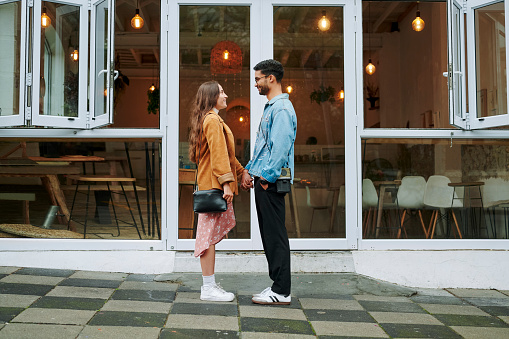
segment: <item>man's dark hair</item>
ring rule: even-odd
[[[259,71],[266,76],[270,75],[271,74],[275,76],[277,83],[280,83],[283,78],[284,73],[284,69],[282,64],[278,61],[272,59],[268,59],[260,62],[253,68],[255,71]]]

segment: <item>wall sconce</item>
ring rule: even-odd
[[[75,50],[70,54],[72,55],[70,55],[72,60],[74,61],[78,61],[79,57],[79,53],[77,49],[73,49]]]
[[[156,88],[153,82],[152,84],[149,88],[150,91],[153,92],[154,92],[154,91]]]
[[[376,68],[372,62],[372,61],[370,58],[368,64],[365,68],[367,74],[370,75],[374,74],[376,70]]]
[[[322,18],[319,20],[318,27],[321,31],[326,31],[330,29],[330,25],[331,25],[330,21],[326,16],[326,12],[324,9],[322,12]]]
[[[131,21],[131,26],[135,29],[140,29],[142,28],[144,24],[144,20],[143,19],[139,14],[139,10],[138,1],[137,2],[137,6],[135,14]]]
[[[44,28],[49,27],[47,26],[51,25],[51,20],[49,16],[47,15],[46,11],[46,7],[44,7],[43,10],[43,12],[41,16],[41,26]]]
[[[286,87],[286,90],[288,94],[291,94],[293,90],[293,87],[290,85]]]
[[[417,8],[416,17],[412,22],[412,26],[413,30],[419,32],[423,30],[425,26],[425,24],[424,20],[420,17],[419,2],[417,2]]]

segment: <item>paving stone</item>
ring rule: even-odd
[[[57,269],[37,268],[22,268],[12,273],[14,274],[29,275],[40,276],[63,277],[65,278],[71,276],[76,271],[72,270]]]
[[[423,308],[432,314],[448,314],[469,315],[488,316],[488,314],[480,309],[470,305],[453,305],[431,304],[418,304]]]
[[[361,311],[365,309],[360,305],[358,301],[354,300],[348,300],[326,299],[322,299],[298,298],[303,308],[308,309],[326,309],[349,310],[357,310]]]
[[[451,296],[449,293],[449,296],[435,296],[419,295],[410,297],[410,301],[411,300],[416,303],[423,304],[435,304],[458,305],[468,305],[468,303],[462,299],[457,297]]]
[[[353,336],[362,337],[383,338],[387,338],[389,337],[385,332],[379,325],[375,323],[341,322],[317,321],[311,321],[311,325],[312,325],[317,335],[321,338],[324,336],[340,336],[349,337]]]
[[[123,300],[109,300],[104,305],[101,310],[104,311],[121,311],[132,310],[138,312],[161,313],[168,314],[172,306],[172,303],[160,302],[137,301]]]
[[[9,266],[0,266],[0,274],[11,274],[16,271],[20,269],[19,267]]]
[[[508,325],[502,321],[494,317],[488,316],[461,315],[450,314],[438,314],[434,316],[444,324],[448,326],[463,326],[486,327],[508,327]]]
[[[476,339],[480,338],[485,339],[494,339],[509,338],[509,328],[488,328],[482,327],[460,326],[452,326],[451,328],[455,331],[459,333],[463,338],[470,339]]]
[[[116,290],[114,294],[112,295],[111,299],[116,300],[129,300],[146,301],[169,302],[173,302],[175,297],[175,292],[167,291],[163,291],[155,290],[157,291],[149,290]]]
[[[288,309],[272,307],[264,307],[263,309],[258,306],[239,306],[240,316],[243,317],[259,317],[277,319],[281,319],[302,320],[307,321],[306,316],[302,310],[292,309]]]
[[[81,279],[104,280],[115,280],[122,281],[126,279],[128,275],[127,273],[117,273],[107,272],[87,271],[79,271],[75,272],[70,278],[77,279]]]
[[[290,334],[280,333],[273,333],[251,332],[242,332],[241,334],[241,338],[244,339],[312,339],[317,337],[313,335]],[[367,338],[362,338],[365,339]]]
[[[44,296],[37,301],[30,307],[37,308],[64,309],[87,310],[98,310],[105,305],[105,299],[82,298],[60,297]]]
[[[506,323],[508,323],[509,325],[509,316],[501,316],[497,317],[499,318]]]
[[[282,319],[256,318],[245,317],[240,318],[241,326],[242,331],[255,332],[262,332],[285,333],[305,334],[310,335],[314,334],[309,322],[296,320]]]
[[[509,298],[463,298],[464,300],[473,305],[478,306],[504,306],[509,307]]]
[[[254,304],[252,301],[252,295],[239,295],[237,297],[239,305],[246,306],[254,306],[252,305],[263,307],[261,306],[270,307],[282,307],[287,309],[290,308],[297,309],[301,309],[301,305],[298,299],[299,298],[292,297],[290,305],[266,305]]]
[[[0,306],[3,307],[14,307],[25,308],[29,306],[38,299],[40,298],[40,296],[28,295],[3,294],[0,294]]]
[[[509,307],[507,306],[481,306],[478,308],[489,314],[495,316],[509,316]]]
[[[352,297],[356,300],[361,301],[376,301],[381,302],[400,303],[411,303],[410,299],[406,297],[394,296],[384,296],[372,295],[369,294],[365,295],[355,295]]]
[[[18,307],[4,307],[4,305],[3,304],[0,308],[0,323],[6,323],[10,321],[16,316],[24,310],[24,308]]]
[[[363,322],[365,323],[374,322],[373,318],[372,318],[368,312],[364,311],[338,310],[328,310],[326,309],[322,310],[318,310],[315,309],[311,310],[304,310],[307,317],[310,321],[328,321],[351,322]]]
[[[78,339],[120,339],[133,338],[154,339],[158,338],[161,331],[161,328],[149,327],[142,327],[120,326],[85,326],[83,330],[78,337]]]
[[[54,286],[47,285],[25,284],[4,283],[0,282],[0,294],[8,294],[29,295],[33,295],[40,296],[44,295],[54,288]]]
[[[415,288],[416,295],[410,297],[410,299],[421,296],[436,297],[455,297],[448,291],[443,289],[425,288]]]
[[[488,298],[509,298],[509,296],[506,295],[496,290],[471,289],[445,289],[456,296],[464,298],[473,298],[477,297]]]
[[[134,281],[124,281],[119,287],[119,289],[143,290],[149,290],[170,291],[175,292],[179,286],[178,284],[173,284],[157,282]]]
[[[0,332],[0,337],[3,339],[35,339],[33,338],[42,339],[61,339],[76,338],[83,328],[82,326],[70,325],[59,325],[37,324],[10,323],[3,328]]]
[[[59,277],[41,276],[37,276],[16,274],[12,274],[1,279],[0,282],[3,283],[27,284],[46,285],[56,285],[66,278]]]
[[[235,331],[239,331],[239,322],[237,317],[211,316],[192,315],[180,314],[170,314],[167,319],[165,326],[167,328],[203,329],[218,330]]]
[[[354,300],[354,297],[351,295],[346,295],[330,294],[332,293],[326,294],[301,293],[300,292],[298,296],[291,296],[299,299],[299,300],[303,298],[310,299],[321,300],[325,300],[330,299],[335,300],[339,302],[341,300]]]
[[[94,315],[96,311],[84,310],[54,309],[37,308],[29,308],[25,310],[12,320],[12,322],[33,323],[54,324],[77,325],[85,325]]]
[[[430,314],[412,313],[407,313],[385,312],[370,312],[370,315],[379,323],[389,323],[412,324],[435,325],[444,325]]]
[[[397,338],[432,338],[439,339],[444,338],[449,339],[458,338],[462,338],[462,337],[446,326],[434,325],[410,324],[402,324],[387,323],[379,325],[392,337]]]
[[[181,339],[209,338],[219,338],[223,339],[236,338],[240,338],[240,333],[236,331],[212,330],[190,329],[169,328],[162,330],[159,338],[162,339],[170,338]],[[245,338],[244,334],[242,334],[242,338]]]
[[[85,287],[106,288],[110,288],[115,289],[119,287],[122,281],[118,280],[105,280],[93,279],[69,278],[62,281],[58,286],[66,286]]]
[[[135,312],[103,311],[99,311],[92,319],[89,323],[89,325],[100,326],[123,326],[146,327],[163,327],[167,315],[159,313]]]
[[[9,275],[7,274],[0,274],[0,281],[5,277]]]
[[[412,313],[427,313],[418,305],[413,303],[397,302],[368,301],[363,300],[359,300],[359,302],[363,307],[366,310],[370,312],[391,312]]]
[[[238,316],[238,308],[236,303],[222,304],[202,302],[200,303],[175,303],[171,311],[172,314],[183,314],[204,315],[227,316]]]
[[[65,286],[57,286],[45,296],[64,297],[88,298],[107,299],[112,295],[115,290],[111,288],[85,287]]]
[[[150,281],[150,282],[154,281],[154,280],[157,275],[155,274],[129,274],[126,279],[126,281]]]

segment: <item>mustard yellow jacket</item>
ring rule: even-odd
[[[203,128],[201,140],[201,151],[197,150],[196,154],[199,158],[198,174],[197,179],[199,190],[222,189],[224,183],[229,182],[231,188],[234,194],[238,194],[238,177],[242,174],[244,169],[235,156],[235,140],[232,132],[220,116],[213,111],[205,117],[203,124]]]

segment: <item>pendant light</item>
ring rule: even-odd
[[[324,9],[322,12],[322,18],[319,20],[318,27],[320,30],[325,32],[326,31],[330,29],[330,25],[331,25],[330,21],[326,16],[326,12]]]
[[[292,93],[293,89],[294,88],[290,85],[289,84],[286,88],[287,93],[290,94]]]
[[[344,101],[345,95],[344,91],[345,90],[341,89],[338,95],[339,100],[342,102]]]
[[[71,48],[73,51],[70,55],[72,61],[76,61],[75,62],[79,60],[79,55],[78,48],[75,44],[73,48],[72,46]],[[76,31],[76,40],[78,40],[78,34]],[[69,39],[69,46],[71,46],[71,39]]]
[[[137,2],[137,6],[135,14],[131,21],[131,26],[135,29],[140,29],[144,26],[144,22],[143,18],[139,15],[140,10],[139,12],[138,0]]]
[[[412,22],[412,29],[415,31],[419,32],[423,30],[425,26],[425,24],[424,20],[420,17],[419,2],[417,2],[417,8],[416,17]]]
[[[376,70],[376,68],[372,62],[371,57],[370,40],[371,31],[369,30],[370,16],[370,10],[371,2],[369,2],[368,5],[368,41],[369,59],[368,64],[365,68],[367,74],[370,75],[374,74]]]
[[[41,25],[44,29],[45,28],[51,25],[51,20],[49,16],[47,14],[46,7],[43,7],[43,11],[41,17]]]
[[[156,88],[154,83],[152,83],[152,84],[149,88],[150,91],[153,92],[154,92]]]

